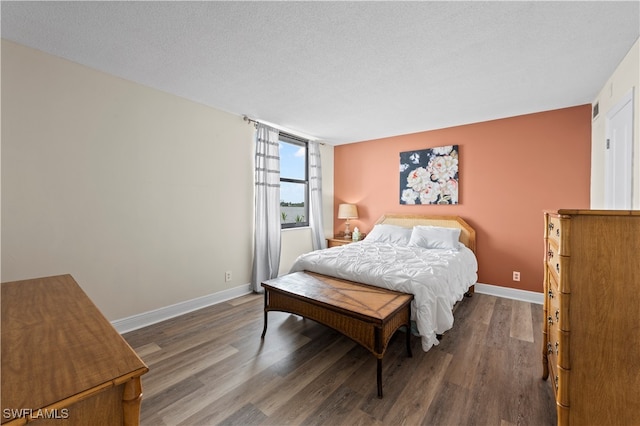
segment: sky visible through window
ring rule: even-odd
[[[305,167],[306,151],[305,147],[280,141],[280,173],[283,178],[305,179]],[[281,201],[296,203],[304,202],[305,198],[304,190],[304,186],[299,184],[291,184],[281,183],[281,193],[280,197]]]

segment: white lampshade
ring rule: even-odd
[[[358,214],[356,205],[352,204],[341,204],[339,205],[338,214],[338,218],[341,219],[351,219],[358,218]]]

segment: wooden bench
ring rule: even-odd
[[[406,326],[406,344],[408,356],[411,357],[410,336],[411,302],[413,295],[307,272],[297,272],[266,281],[261,284],[265,291],[264,320],[263,339],[267,329],[267,312],[272,311],[281,311],[296,314],[313,320],[332,328],[350,338],[372,352],[377,359],[377,377],[378,397],[382,399],[382,360],[391,337],[401,326]]]

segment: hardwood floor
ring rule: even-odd
[[[263,324],[263,295],[248,295],[125,334],[125,338],[151,369],[143,378],[143,397],[141,419],[142,425],[273,425],[296,424],[357,425],[548,425],[556,423],[555,404],[550,382],[541,380],[541,334],[542,306],[479,294],[462,301],[455,314],[455,325],[428,353],[421,350],[419,338],[412,337],[413,358],[407,358],[404,335],[400,332],[392,339],[383,362],[384,399],[378,399],[376,392],[376,360],[368,351],[331,329],[297,316],[278,312],[269,312],[269,327],[264,341],[260,340]]]

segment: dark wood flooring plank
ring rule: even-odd
[[[351,414],[357,410],[357,404],[363,397],[348,387],[342,384],[320,404],[316,407],[314,411],[301,422],[305,425],[327,425],[332,426],[344,422],[344,419],[351,418]]]
[[[533,325],[531,319],[531,305],[532,304],[520,301],[513,301],[512,306],[512,313],[510,331],[510,337],[513,338],[530,342],[534,342],[534,334]],[[540,331],[536,329],[535,332],[537,333]]]
[[[146,387],[143,388],[144,395],[141,406],[141,417],[151,419],[155,418],[158,412],[165,407],[173,403],[177,399],[181,399],[194,394],[198,390],[205,386],[196,376],[191,376],[181,381],[174,385],[167,388],[160,392],[156,392],[155,395],[149,396],[146,392]],[[162,420],[158,417],[159,421]],[[153,390],[153,386],[150,386]]]
[[[274,386],[267,386],[265,392],[261,392],[250,400],[264,412],[271,415],[289,403],[290,399],[302,392],[304,392],[307,387],[316,382],[323,382],[325,376],[331,368],[353,349],[355,344],[348,339],[342,337],[335,338],[333,342],[328,342],[326,346],[307,359],[307,361],[285,375],[280,383],[275,383]],[[273,370],[280,374],[281,368],[276,364]],[[356,361],[355,357],[348,357],[349,360]]]
[[[277,386],[284,383],[284,379],[275,372],[270,369],[265,369],[219,397],[211,399],[208,404],[180,422],[187,425],[215,425],[234,415],[239,410],[244,406],[252,402],[248,399],[270,392],[271,387]],[[203,392],[198,393],[201,395],[218,395],[215,393],[216,383],[211,382],[204,385]],[[258,409],[255,405],[251,404],[253,408]],[[191,396],[196,396],[199,394],[195,394]]]
[[[419,424],[424,425],[472,425],[475,419],[482,419],[482,423],[487,425],[492,424],[480,413],[470,413],[468,408],[469,404],[469,390],[445,381],[438,388],[437,393],[423,419]]]
[[[251,404],[246,404],[231,416],[221,421],[219,424],[225,426],[232,426],[236,425],[241,426],[257,424],[260,424],[267,420],[267,416],[258,409]]]
[[[221,346],[210,344],[203,344],[195,348],[167,359],[167,362],[160,365],[154,365],[145,376],[145,397],[151,397],[177,384],[181,381],[197,375],[208,369],[212,366],[225,359],[232,357],[238,353],[237,349],[227,345]]]
[[[382,376],[384,399],[377,398],[377,393],[376,389],[373,385],[375,382],[375,370],[371,369],[368,373],[370,377],[369,387],[361,391],[366,398],[360,409],[374,417],[385,421],[385,416],[399,400],[403,390],[409,381],[413,380],[416,375],[415,372],[419,367],[420,362],[426,354],[421,350],[420,343],[420,339],[416,337],[411,340],[415,347],[411,348],[414,355],[412,358],[408,358],[406,352],[405,337],[404,333],[396,333],[390,344],[386,355],[383,361],[383,369]],[[372,365],[376,365],[375,360]]]
[[[142,425],[214,425],[218,424],[267,425],[299,424],[314,425],[383,425],[452,424],[555,425],[555,404],[550,382],[541,380],[542,306],[479,294],[460,302],[456,310],[454,327],[446,333],[438,346],[424,353],[416,336],[411,341],[414,357],[407,359],[403,332],[394,336],[383,362],[384,399],[378,400],[376,390],[376,360],[370,353],[349,339],[322,325],[288,313],[270,312],[268,332],[264,340],[260,339],[263,323],[263,295],[249,295],[203,309],[125,334],[125,338],[150,366],[150,372],[143,376],[143,396],[141,419]]]
[[[269,415],[269,420],[265,423],[274,425],[287,424],[301,424],[315,409],[319,405],[341,385],[343,384],[353,371],[357,370],[370,355],[368,352],[364,353],[357,347],[353,347],[323,372],[322,376],[315,380],[310,382],[305,386],[294,394],[286,394],[287,401],[278,407],[274,412]],[[342,337],[340,339],[352,343],[349,339]]]
[[[235,355],[200,372],[197,377],[207,386],[198,390],[192,395],[178,400],[164,409],[160,412],[168,423],[179,423],[201,410],[208,409],[209,405],[214,404],[225,395],[262,372],[294,350],[309,342],[308,338],[299,334],[293,333],[279,340],[275,338],[275,332],[272,336],[272,345],[265,345],[259,336],[260,330],[252,339],[248,340],[252,346],[244,351],[240,351]]]
[[[396,402],[381,419],[388,424],[398,424],[417,425],[421,423],[426,414],[430,409],[433,402],[440,390],[453,358],[452,354],[434,349],[426,353],[418,353],[414,355],[417,359],[416,365],[411,369],[412,375],[399,395]]]

